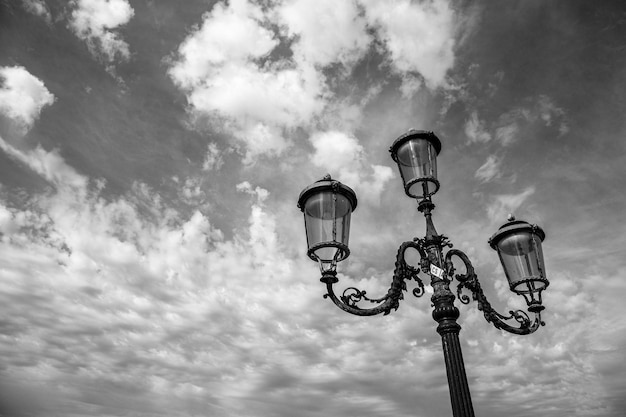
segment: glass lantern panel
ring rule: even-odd
[[[311,248],[321,244],[329,243],[315,250],[315,254],[321,261],[331,261],[337,256],[338,252],[336,242],[348,246],[350,221],[352,209],[350,202],[345,196],[331,191],[316,194],[312,196],[306,201],[304,212],[308,247]]]
[[[431,143],[424,139],[412,139],[401,145],[397,151],[397,160],[405,186],[409,185],[408,194],[414,196],[423,196],[426,192],[428,196],[436,191],[436,183],[424,180],[428,178],[436,179],[437,175],[436,160],[436,151]],[[423,181],[416,181],[420,179],[424,179]],[[423,187],[427,188],[424,191]]]
[[[528,293],[535,292],[542,289],[546,286],[545,282],[538,280],[545,277],[545,269],[543,261],[543,256],[541,244],[541,240],[535,235],[528,231],[522,231],[510,235],[503,238],[497,245],[501,261],[511,288],[513,290],[519,293]]]

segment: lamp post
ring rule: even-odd
[[[524,297],[533,319],[523,310],[509,311],[509,315],[500,314],[491,305],[484,294],[469,258],[460,250],[454,249],[446,236],[437,233],[432,218],[434,207],[432,197],[440,188],[437,173],[436,157],[441,152],[441,142],[432,131],[410,130],[395,141],[390,148],[391,156],[398,165],[406,194],[417,200],[417,209],[425,216],[426,236],[402,243],[398,249],[392,281],[387,294],[380,298],[369,298],[366,292],[350,286],[338,297],[333,290],[338,281],[336,269],[337,263],[347,258],[350,253],[348,246],[350,218],[357,205],[356,195],[351,188],[327,176],[304,189],[299,197],[298,204],[304,215],[309,257],[320,264],[321,280],[328,287],[324,298],[329,298],[342,310],[358,316],[386,315],[399,307],[408,280],[416,281],[417,287],[411,291],[418,298],[425,293],[420,273],[429,275],[432,289],[433,318],[438,324],[437,331],[441,336],[452,407],[454,417],[470,417],[474,415],[459,339],[460,326],[457,322],[459,311],[454,302],[457,297],[462,304],[469,304],[470,298],[463,290],[469,291],[486,320],[499,329],[521,335],[532,333],[545,324],[541,319],[542,303],[541,293],[550,284],[546,278],[541,244],[546,235],[541,228],[510,216],[508,220],[488,241],[491,247],[497,251],[511,290]],[[405,262],[405,253],[410,247],[420,254],[419,269]],[[458,258],[465,266],[465,273],[455,274],[454,257]],[[456,297],[449,287],[457,280]],[[363,301],[377,305],[367,308],[362,306]]]

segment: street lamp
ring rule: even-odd
[[[437,332],[441,335],[453,413],[453,417],[469,417],[474,415],[458,334],[461,328],[457,321],[460,312],[454,304],[455,298],[468,305],[470,298],[463,290],[469,291],[486,320],[499,329],[522,335],[532,333],[545,324],[541,319],[542,303],[541,292],[550,284],[545,275],[542,245],[545,235],[541,228],[510,216],[508,220],[489,240],[490,246],[497,251],[511,290],[515,293],[523,296],[533,319],[524,310],[511,310],[508,316],[498,313],[491,305],[483,292],[470,260],[464,252],[454,249],[446,236],[437,233],[432,220],[433,203],[431,198],[440,188],[437,173],[436,157],[441,150],[441,142],[433,132],[412,129],[394,141],[390,149],[392,158],[398,165],[406,194],[417,200],[417,208],[426,217],[426,236],[402,243],[398,249],[392,282],[386,295],[380,298],[369,298],[365,292],[353,287],[346,288],[340,297],[335,294],[333,287],[338,281],[335,265],[349,256],[348,240],[351,213],[357,207],[357,198],[353,190],[328,175],[302,191],[297,204],[304,214],[309,257],[319,263],[323,282],[328,289],[323,298],[330,298],[342,311],[361,316],[370,316],[382,313],[386,315],[397,309],[406,289],[406,280],[414,280],[418,286],[411,292],[417,297],[424,295],[424,285],[418,274],[423,273],[429,275],[432,289],[433,317],[438,323]],[[405,262],[405,253],[410,247],[420,254],[419,269]],[[460,259],[465,268],[465,274],[455,274],[454,257]],[[457,282],[457,298],[450,289],[454,278]],[[377,305],[366,309],[358,304],[364,301]]]

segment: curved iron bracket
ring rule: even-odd
[[[352,314],[362,316],[367,316],[376,315],[382,313],[386,315],[390,313],[392,309],[397,310],[399,306],[399,302],[404,298],[403,291],[407,290],[405,280],[416,280],[418,287],[412,290],[413,295],[420,298],[424,293],[424,285],[422,281],[419,277],[420,269],[415,268],[405,262],[405,253],[408,248],[412,248],[418,251],[421,259],[420,265],[428,258],[420,242],[417,240],[402,243],[399,248],[397,253],[393,277],[391,285],[386,295],[380,298],[371,298],[367,297],[366,292],[354,287],[347,288],[340,297],[336,296],[333,289],[333,284],[337,282],[334,271],[324,275],[321,280],[326,283],[328,293],[324,295],[324,298],[329,298],[341,309]],[[381,303],[373,308],[361,308],[357,304],[364,300],[373,303]]]
[[[533,333],[541,326],[546,324],[541,320],[540,312],[534,312],[535,316],[532,322],[527,313],[522,310],[510,310],[508,317],[497,312],[491,305],[487,299],[483,291],[469,259],[465,253],[457,249],[450,249],[445,256],[445,266],[446,272],[449,277],[454,277],[459,283],[457,287],[457,295],[460,301],[464,304],[469,304],[470,300],[469,296],[461,292],[464,288],[468,290],[472,293],[472,299],[477,301],[479,311],[482,311],[486,320],[491,323],[497,328],[512,333],[522,335]],[[467,273],[454,275],[455,269],[452,260],[452,256],[457,256],[463,263]],[[517,322],[519,327],[512,326],[507,323],[510,319]]]

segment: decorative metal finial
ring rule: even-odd
[[[516,219],[514,215],[511,213],[509,213],[507,217],[507,220],[510,221],[514,221]]]

